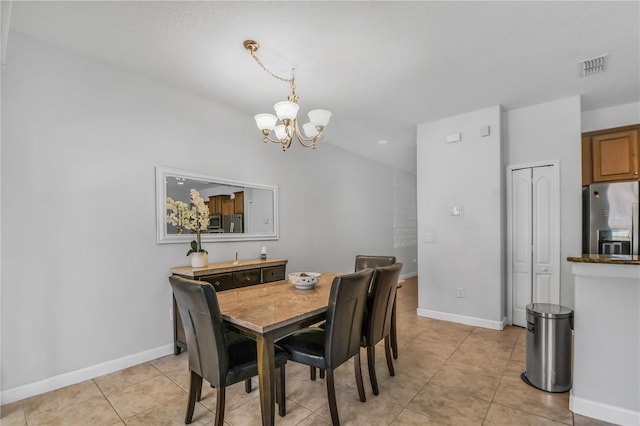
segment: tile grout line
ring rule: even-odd
[[[531,415],[542,418],[547,419],[556,423],[567,424],[557,419],[554,419],[545,415],[542,415],[535,413],[530,412],[523,409],[514,407],[507,405],[494,401],[496,395],[500,385],[502,381],[505,376],[506,368],[505,368],[502,373],[500,380],[500,383],[496,389],[492,398],[491,404],[494,404]],[[517,345],[519,337],[514,344],[508,361],[510,361],[513,354]],[[575,424],[574,418],[574,414],[571,410],[567,410],[571,413],[572,421],[571,425]]]
[[[495,401],[495,397],[499,389],[510,361],[512,357],[519,338],[519,336],[517,336],[512,345],[506,364],[501,373],[499,382],[494,391],[488,408],[482,421],[482,425],[484,425],[488,415],[490,408],[491,410],[491,405],[495,404],[500,405]]]
[[[26,409],[23,402],[22,404],[21,402],[21,408],[23,412],[23,416],[25,420],[25,426],[29,426],[29,424],[27,416]]]
[[[483,418],[482,425],[486,421],[488,414],[492,404],[496,404],[501,405],[495,402],[495,397],[499,389],[510,361],[513,355],[516,346],[520,336],[517,336],[513,344],[506,363],[505,367],[502,371],[498,385],[494,391],[490,403],[489,408],[485,414],[485,417]]]
[[[92,381],[98,389],[102,395],[103,397],[119,418],[122,423],[126,425],[125,421],[120,414],[115,408],[102,389],[95,381],[95,377]]]
[[[429,378],[419,391],[418,391],[404,408],[416,413],[414,410],[410,410],[408,407],[420,393],[428,386],[431,381],[445,365],[447,362],[459,348],[468,338],[476,327],[473,327],[464,338],[455,347],[451,353]],[[427,417],[443,423],[449,424],[447,420],[440,417],[435,417],[424,413],[418,412],[420,414]]]

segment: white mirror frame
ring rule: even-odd
[[[188,243],[196,238],[194,234],[168,234],[166,220],[167,210],[166,206],[167,190],[166,179],[169,177],[177,177],[232,186],[267,190],[271,191],[273,199],[273,233],[261,234],[234,234],[228,233],[224,234],[211,234],[205,233],[201,234],[201,239],[203,243],[236,241],[254,241],[275,240],[279,240],[278,205],[278,187],[269,185],[259,184],[209,176],[188,171],[164,166],[156,166],[156,217],[157,239],[157,244],[184,243]]]

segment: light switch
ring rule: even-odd
[[[462,212],[462,208],[459,206],[453,206],[450,213],[451,216],[461,216]]]
[[[451,134],[446,136],[446,143],[450,143],[459,142],[461,139],[461,132],[456,132],[458,133]]]
[[[427,232],[426,235],[426,242],[429,243],[436,243],[436,233],[434,232]]]
[[[490,126],[488,125],[481,127],[481,137],[485,137],[490,135]]]

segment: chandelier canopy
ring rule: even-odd
[[[315,149],[317,141],[324,137],[324,129],[330,121],[331,112],[323,109],[312,110],[308,112],[309,121],[302,126],[304,136],[299,129],[297,115],[299,108],[296,92],[294,69],[292,69],[291,78],[280,77],[268,70],[256,54],[260,44],[252,40],[245,40],[243,45],[257,63],[271,76],[279,80],[290,83],[291,91],[287,101],[281,101],[274,104],[275,114],[264,113],[255,115],[256,124],[263,134],[263,143],[270,141],[281,144],[283,152],[290,147],[292,140],[296,137],[302,146]]]

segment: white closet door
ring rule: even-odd
[[[554,169],[550,167],[536,167],[532,169],[532,183],[533,219],[532,223],[533,241],[533,295],[533,303],[558,303],[554,299],[555,292],[554,275],[558,273],[557,258],[554,247],[554,215],[556,211],[554,191]]]
[[[512,313],[512,321],[514,325],[526,326],[526,305],[531,303],[532,284],[532,174],[531,167],[512,171],[512,237],[513,241],[512,248],[512,284],[513,288]]]
[[[511,175],[511,264],[512,324],[526,327],[526,305],[533,303],[559,303],[559,270],[558,257],[559,249],[558,226],[559,204],[557,196],[558,187],[557,176],[554,166],[538,166],[512,170]]]

